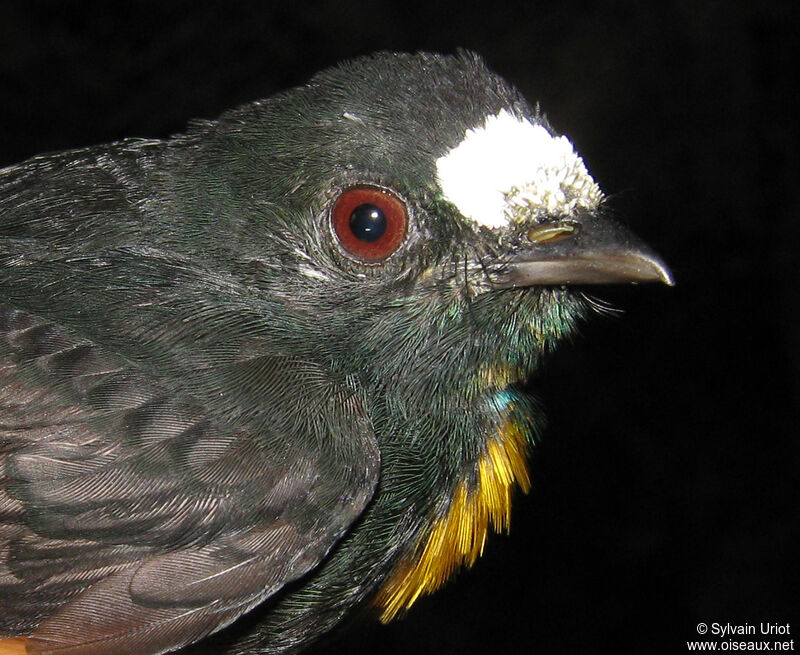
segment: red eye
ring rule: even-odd
[[[349,189],[343,192],[334,204],[332,212],[332,223],[335,234],[344,248],[350,253],[361,259],[369,261],[378,261],[386,258],[396,250],[405,236],[407,225],[407,215],[404,203],[388,191],[375,187],[362,186]]]

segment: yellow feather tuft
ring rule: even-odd
[[[446,515],[436,521],[410,557],[400,563],[379,593],[374,602],[379,609],[381,622],[386,623],[411,607],[421,595],[431,593],[440,587],[463,565],[471,567],[482,553],[490,526],[495,531],[509,531],[513,487],[517,484],[527,494],[531,485],[526,463],[528,448],[526,436],[519,426],[509,420],[504,423],[497,436],[488,440],[486,449],[478,461],[478,483],[469,489],[465,480],[459,483]]]

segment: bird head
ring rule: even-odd
[[[89,587],[62,585],[61,572],[38,591],[30,617],[64,603],[31,637],[34,647],[66,632],[75,653],[88,638],[64,627],[113,600],[123,609],[91,627],[105,638],[122,626],[135,646],[159,633],[148,653],[180,645],[223,626],[289,582],[266,607],[258,651],[290,649],[328,629],[353,605],[372,595],[387,621],[479,555],[489,528],[507,528],[512,489],[530,486],[524,460],[540,419],[533,401],[517,386],[593,306],[580,289],[587,284],[672,280],[662,262],[627,230],[608,219],[603,193],[566,137],[557,135],[540,113],[473,54],[455,56],[378,54],[330,68],[299,88],[237,108],[167,141],[127,141],[32,159],[2,172],[2,298],[18,328],[8,328],[10,393],[25,396],[18,420],[27,422],[11,459],[12,494],[30,518],[12,517],[39,551],[38,536],[82,553],[84,568],[63,575]],[[123,553],[109,568],[95,544]],[[97,585],[94,571],[111,571]]]
[[[197,124],[189,136],[196,154],[185,167],[176,194],[196,223],[194,246],[246,279],[253,292],[281,305],[280,339],[345,373],[379,379],[426,394],[452,375],[479,383],[497,377],[497,387],[523,377],[535,366],[538,356],[566,334],[589,305],[574,285],[622,282],[671,281],[665,265],[628,231],[605,217],[603,193],[566,137],[555,134],[541,114],[476,56],[464,52],[458,56],[381,54],[349,62],[315,76],[307,85],[224,114],[218,122]]]

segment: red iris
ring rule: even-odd
[[[407,215],[405,204],[393,194],[381,188],[369,186],[358,186],[344,191],[336,201],[332,211],[332,223],[334,231],[344,249],[360,259],[373,262],[383,260],[394,252],[399,246],[405,235],[407,227]]]

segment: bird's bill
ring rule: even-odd
[[[529,231],[527,237],[529,245],[520,249],[509,263],[504,275],[494,284],[498,289],[539,285],[578,285],[661,282],[671,286],[674,282],[671,272],[659,257],[628,230],[615,222],[591,215],[578,221],[564,221],[545,224]]]

